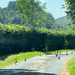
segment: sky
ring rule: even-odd
[[[61,5],[63,5],[65,3],[64,0],[41,0],[42,3],[46,3],[46,11],[51,13],[55,19],[58,18],[62,17],[66,15],[65,10],[67,9],[61,9]],[[15,1],[13,0],[1,0],[0,3],[0,7],[4,8],[5,7],[8,5],[9,1]]]

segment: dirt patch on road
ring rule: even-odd
[[[64,63],[64,64],[61,71],[61,75],[69,75],[69,72],[67,70],[67,65],[70,59],[67,59]]]
[[[45,66],[48,64],[44,64],[47,62],[44,60],[48,59],[45,57],[41,57],[41,59],[33,62],[27,69],[28,69],[32,70],[36,72],[40,72],[43,73],[45,69]]]

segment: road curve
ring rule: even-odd
[[[28,60],[24,62],[23,60],[22,62],[15,64],[17,65],[14,64],[3,69],[0,69],[0,75],[60,75],[61,74],[61,70],[64,62],[66,59],[70,59],[70,58],[74,57],[75,53],[71,54],[70,52],[67,56],[65,53],[61,53],[60,58],[59,60],[58,57],[57,57],[53,54],[54,55],[49,55],[45,56],[47,55],[34,57],[30,59],[28,59]]]

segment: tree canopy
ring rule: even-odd
[[[19,9],[15,6],[16,2],[17,1],[10,1],[8,4],[8,6],[4,8],[0,8],[0,22],[4,24],[9,24],[7,23],[11,24],[9,23],[17,25],[16,24],[27,26],[30,27],[33,25],[31,25],[32,21],[31,23],[32,19],[32,13],[30,13],[29,11],[29,8],[28,7],[26,8],[27,10],[26,9],[27,13],[28,11],[30,15],[30,16],[29,18],[28,14],[24,13],[25,12],[21,13],[20,12],[21,9]],[[41,3],[39,2],[35,2],[37,3],[36,6],[34,4],[33,12],[34,10],[33,15],[33,23],[35,27],[44,27],[49,29],[53,29],[52,28],[55,24],[55,22],[54,17],[50,14],[52,13],[46,12],[45,8],[46,8],[44,3],[41,7]],[[32,10],[32,9],[30,6],[30,11],[33,11]],[[23,10],[21,11],[25,11],[26,10]],[[23,18],[24,21],[22,21]],[[23,17],[24,15],[24,19]],[[55,26],[54,28],[56,28]]]
[[[64,0],[66,5],[67,11],[66,12],[68,16],[72,19],[74,24],[75,24],[75,0]]]
[[[35,27],[35,25],[39,24],[39,25],[45,22],[46,20],[46,13],[44,9],[45,9],[45,6],[43,5],[44,6],[40,5],[40,4],[39,0],[35,1],[36,0],[17,0],[16,7],[17,5],[17,7],[20,11],[20,13],[23,19],[23,21],[27,21],[30,22],[31,25]]]

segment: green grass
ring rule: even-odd
[[[17,61],[18,62],[23,61],[25,58],[25,56],[27,60],[28,59],[35,56],[38,56],[39,54],[44,55],[44,53],[42,52],[24,52],[26,53],[13,54],[9,56],[4,60],[0,60],[0,68],[3,68],[9,65],[14,64],[15,58]],[[0,58],[2,58],[1,56]],[[4,59],[4,56],[3,57]]]
[[[75,75],[75,57],[73,57],[68,63],[67,68],[69,72],[69,75]]]
[[[63,50],[58,50],[46,52],[49,54],[52,54],[58,52],[56,51],[61,52],[71,51],[75,51],[75,49],[61,49]]]

